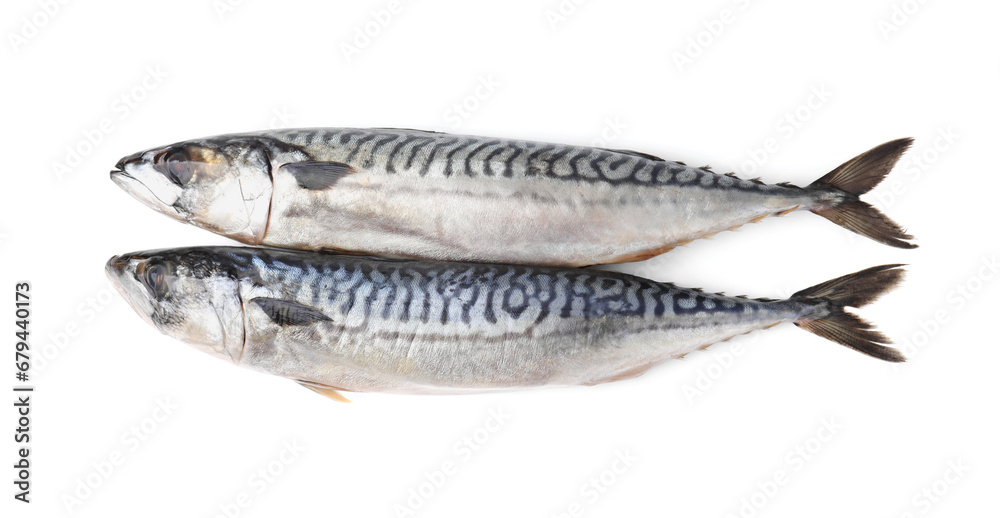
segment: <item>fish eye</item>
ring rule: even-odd
[[[166,169],[169,176],[175,183],[182,186],[189,182],[193,174],[193,170],[188,158],[184,152],[179,150],[175,150],[166,155],[165,162]]]
[[[163,296],[167,290],[166,282],[167,270],[166,266],[162,264],[155,264],[147,267],[143,275],[143,279],[145,283],[154,294],[158,296]]]

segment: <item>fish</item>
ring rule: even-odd
[[[735,336],[789,322],[809,332],[881,360],[898,362],[906,360],[889,339],[847,308],[864,306],[898,284],[904,274],[900,264],[877,266],[806,288],[783,300],[726,296],[598,269],[406,260],[254,247],[193,247],[131,253],[113,257],[106,263],[106,273],[133,309],[161,332],[235,365],[287,378],[335,400],[347,399],[340,392],[379,392],[405,394],[463,394],[548,386],[594,385],[637,377],[652,367]]]
[[[884,143],[848,161],[805,187],[748,180],[635,151],[458,135],[409,129],[315,129],[272,130],[195,139],[142,151],[120,159],[110,178],[128,193],[158,212],[247,244],[398,258],[557,266],[584,266],[644,260],[701,237],[798,210],[809,210],[852,231],[896,248],[914,248],[913,237],[873,206],[858,198],[881,182],[913,141],[909,137]]]

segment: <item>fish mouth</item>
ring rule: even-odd
[[[122,184],[116,179],[116,176],[122,176],[135,179],[126,172],[126,166],[140,161],[142,157],[142,153],[140,152],[122,158],[115,164],[115,168],[110,173],[111,179],[120,185]]]
[[[151,317],[154,307],[141,293],[141,289],[135,284],[135,280],[128,270],[129,261],[135,258],[129,255],[116,256],[108,260],[105,267],[105,272],[111,283],[118,292],[141,318],[151,325],[158,327]]]
[[[120,169],[110,171],[110,179],[123,190],[134,196],[139,197],[144,201],[148,199],[156,199],[152,191],[137,179],[125,171]],[[138,189],[137,185],[141,185],[144,189]],[[140,192],[145,192],[146,194],[140,197]]]
[[[126,165],[132,162],[137,162],[141,160],[144,152],[138,152],[131,155],[126,156],[120,159],[116,164],[115,169],[119,171],[124,171]],[[113,173],[116,171],[112,171],[112,175]]]
[[[123,190],[135,198],[157,211],[172,217],[180,219],[184,219],[180,212],[172,203],[168,203],[158,197],[149,186],[126,171],[122,169],[110,170],[110,179]],[[116,165],[122,167],[124,159]]]
[[[172,217],[183,219],[174,204],[176,197],[168,201],[162,198],[166,193],[157,193],[153,185],[149,185],[146,180],[149,171],[145,164],[144,152],[138,152],[121,158],[115,165],[115,169],[110,171],[110,179],[123,190],[155,210]]]
[[[126,256],[119,256],[117,255],[110,258],[105,265],[105,272],[107,276],[112,282],[118,292],[131,303],[132,298],[128,292],[125,284],[129,275],[126,270],[130,259]]]

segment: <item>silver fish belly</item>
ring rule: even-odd
[[[810,210],[855,231],[894,246],[910,247],[903,229],[857,198],[884,178],[911,141],[904,139],[885,144],[857,157],[805,188],[784,184],[771,185],[726,175],[637,152],[400,129],[300,129],[228,135],[184,142],[125,157],[111,177],[124,188],[160,212],[248,243],[309,250],[337,250],[392,257],[504,263],[574,266],[632,261],[652,256],[691,240],[799,209]]]
[[[897,282],[901,272],[894,266],[877,267],[803,290],[788,300],[775,301],[709,294],[614,272],[526,266],[391,260],[253,248],[193,248],[128,254],[110,259],[106,270],[133,307],[162,331],[239,365],[295,380],[316,389],[405,393],[460,393],[555,385],[589,385],[633,377],[662,362],[743,333],[788,322],[881,359],[903,360],[883,336],[842,307],[863,305]]]

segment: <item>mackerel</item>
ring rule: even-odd
[[[903,277],[897,264],[874,267],[802,290],[785,300],[753,299],[712,294],[605,270],[397,260],[261,248],[205,247],[138,252],[110,258],[105,270],[134,310],[161,331],[231,363],[291,379],[337,400],[341,390],[428,394],[479,392],[543,386],[590,385],[635,377],[656,365],[741,334],[786,322],[884,361],[904,361],[886,337],[844,307],[861,307],[892,287]]]
[[[639,152],[506,139],[454,135],[418,130],[378,129],[291,129],[227,135],[187,141],[136,153],[120,160],[110,177],[127,192],[161,213],[246,243],[297,249],[351,252],[389,257],[522,264],[577,266],[634,261],[654,256],[689,241],[771,216],[809,209],[850,230],[895,247],[912,248],[911,236],[872,206],[858,199],[881,181],[912,142],[910,138],[894,140],[863,153],[805,187],[742,179]]]

